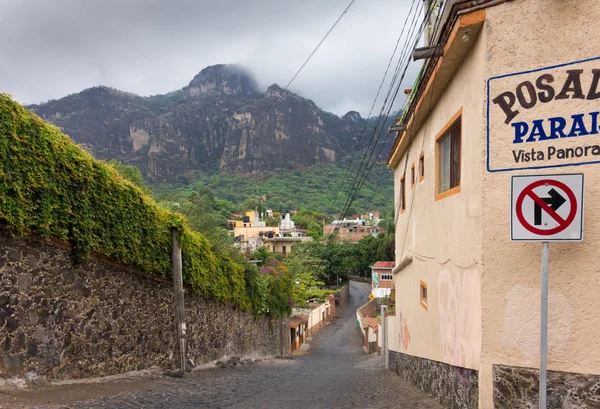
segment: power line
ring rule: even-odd
[[[407,236],[410,224],[409,224],[412,213],[413,205],[416,194],[417,185],[412,193],[409,212],[408,213],[406,228],[404,234],[402,243],[402,247],[400,252],[399,257],[402,257],[405,248]],[[435,39],[437,35],[438,24],[440,20],[442,13],[442,9],[440,5],[439,13],[434,24],[435,30],[433,34],[432,38]],[[421,151],[423,150],[427,134],[427,128],[429,123],[430,115],[428,115],[425,125],[424,129],[423,138],[421,146]],[[433,99],[435,83],[437,78],[435,75],[432,80],[430,102],[430,104]],[[404,173],[405,175],[408,165],[408,160],[410,152],[410,145],[405,157]],[[399,219],[399,212],[401,208],[399,205],[396,211],[394,226],[396,230]]]
[[[344,205],[344,215],[347,213],[358,192],[364,183],[375,162],[380,154],[384,144],[382,143],[377,155],[372,163],[369,165],[370,160],[374,152],[388,117],[398,93],[408,67],[408,60],[401,59],[398,64],[394,79],[390,85],[386,99],[382,107],[378,122],[379,123],[384,114],[389,95],[393,94],[392,98],[381,127],[377,133],[377,124],[371,139],[372,140],[376,133],[377,137],[365,166],[362,172],[358,172],[351,188],[346,202]],[[413,48],[416,46],[421,35],[425,28],[426,22],[429,18],[424,18],[421,24],[421,27],[416,34]],[[410,44],[412,36],[409,35],[405,44],[405,50],[410,51],[406,46]],[[403,66],[404,69],[396,87],[395,85],[395,78],[396,80]],[[426,17],[431,16],[432,8],[426,12]],[[366,151],[359,170],[367,155]],[[416,25],[417,24],[413,24],[413,30]],[[408,58],[410,54],[405,54]],[[395,92],[391,90],[395,88]]]
[[[388,73],[392,62],[397,51],[398,47],[403,35],[409,18],[417,1],[418,0],[413,0],[411,7],[407,15],[400,34],[396,42],[395,47],[391,56],[376,94],[369,112],[365,120],[365,124],[358,139],[350,161],[346,169],[346,171],[342,180],[340,190],[336,196],[330,210],[330,214],[333,212],[339,196],[343,191],[343,186],[345,185],[349,171],[354,163],[354,159],[362,141],[368,123],[368,119],[370,118]]]
[[[390,112],[393,105],[393,100],[382,123],[382,119],[391,91],[394,87],[400,67],[403,65],[406,46],[407,43],[411,37],[411,35],[409,35],[403,49],[404,49],[400,56],[394,77],[391,82],[387,94],[371,136],[371,138],[360,163],[357,168],[357,172],[352,183],[349,188],[345,203],[342,207],[341,213],[345,215],[348,211],[357,194],[360,189],[359,185],[362,186],[363,179],[359,182],[362,177],[366,177],[365,172],[367,168],[372,169],[372,163],[370,167],[369,164],[378,142]],[[376,134],[375,144],[372,143]],[[414,18],[412,25],[414,28]],[[367,159],[367,163],[365,165],[365,159]],[[379,156],[379,152],[375,159]],[[378,127],[381,123],[381,128]],[[363,163],[365,167],[363,169]]]
[[[310,54],[305,61],[285,87],[274,102],[268,109],[266,113],[260,119],[255,126],[250,129],[250,132],[253,132],[261,123],[266,117],[272,109],[282,97],[283,95],[288,89],[291,84],[296,78],[302,70],[307,64],[323,43],[348,11],[355,2],[357,0],[351,0],[347,7],[345,9],[325,35]]]
[[[367,169],[372,169],[372,163],[369,167],[370,158],[371,159],[384,127],[392,107],[407,68],[408,64],[409,49],[407,47],[411,42],[412,34],[409,34],[406,40],[393,78],[389,88],[379,116],[370,141],[369,148],[376,134],[377,137],[370,153],[368,153],[368,148],[359,166],[357,174],[349,191],[348,196],[344,205],[346,209],[344,213],[348,211],[350,206],[353,201],[356,194],[364,182],[363,176],[365,178]],[[395,85],[399,74],[403,66],[406,67],[397,87]],[[416,25],[416,20],[417,14],[416,13],[410,26],[413,32]],[[394,95],[386,113],[387,102],[392,92]],[[361,174],[360,170],[368,154],[369,158]],[[385,119],[381,120],[384,116],[385,111]],[[396,87],[396,91],[392,91]],[[417,35],[416,40],[419,40]],[[378,127],[381,123],[381,128]],[[380,148],[380,153],[382,148]]]
[[[373,162],[370,161],[377,146],[386,121],[389,116],[403,80],[408,68],[411,48],[406,48],[412,43],[415,48],[434,8],[431,8],[425,12],[425,17],[422,21],[421,26],[416,32],[416,36],[409,34],[406,40],[392,80],[373,131],[371,138],[360,165],[359,165],[357,174],[352,184],[348,193],[347,199],[342,208],[343,218],[347,214],[355,198],[372,169],[383,148],[384,143],[381,144]],[[413,19],[410,32],[413,33],[416,27],[415,19]],[[379,182],[371,199],[371,203],[379,186]],[[438,14],[435,27],[436,27],[442,13]],[[368,158],[361,174],[361,169],[368,154]],[[389,96],[393,96],[392,97],[388,106]],[[396,83],[399,75],[401,79]],[[375,137],[375,144],[371,144]],[[385,111],[385,119],[381,120],[384,116]],[[381,122],[381,128],[378,127]],[[414,38],[414,42],[410,40]],[[408,21],[409,14],[406,21]]]
[[[341,210],[349,208],[349,201],[352,201],[351,197],[354,195],[353,191],[357,183],[362,168],[367,155],[369,155],[369,161],[372,156],[372,153],[375,148],[378,138],[371,150],[371,154],[368,154],[376,134],[379,136],[381,131],[385,125],[388,115],[386,115],[386,119],[381,124],[381,120],[391,92],[396,82],[399,71],[404,64],[406,54],[407,46],[410,42],[410,38],[412,38],[412,34],[408,34],[406,39],[396,67],[394,75],[390,83],[384,102],[372,133],[371,138],[360,163],[357,168],[357,173],[352,183],[349,187],[345,202]],[[414,14],[409,33],[413,32],[416,25],[416,18],[419,14],[419,9]],[[411,17],[409,12],[405,21],[402,32],[403,33],[409,18]],[[382,127],[378,132],[378,130],[380,123]],[[368,166],[368,161],[366,166]]]

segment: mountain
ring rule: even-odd
[[[366,123],[359,113],[352,111],[340,117],[322,110],[312,101],[288,91],[273,105],[284,89],[275,84],[262,93],[252,75],[243,67],[236,65],[215,65],[202,70],[182,89],[163,95],[144,97],[102,86],[87,89],[79,93],[27,108],[58,126],[73,139],[96,157],[102,159],[115,159],[137,166],[150,180],[166,180],[193,171],[218,171],[225,174],[255,175],[274,170],[299,169],[319,164],[335,163],[354,150]],[[366,129],[364,140],[368,142],[370,129]]]

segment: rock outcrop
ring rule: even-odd
[[[29,108],[43,118],[57,125],[76,142],[100,159],[115,159],[138,166],[149,178],[165,179],[194,170],[247,174],[258,174],[265,171],[305,167],[321,163],[334,162],[354,149],[366,122],[358,112],[351,111],[341,118],[318,108],[314,102],[287,91],[273,108],[269,109],[284,90],[277,85],[271,85],[263,95],[252,75],[243,67],[236,65],[216,65],[204,69],[192,79],[188,86],[165,95],[143,97],[106,87],[97,87]]]

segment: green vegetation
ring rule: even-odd
[[[137,185],[139,175],[126,167],[121,169],[133,183],[121,176],[115,168],[97,160],[77,146],[56,127],[49,125],[4,94],[0,94],[0,224],[15,234],[33,233],[37,236],[71,242],[76,263],[85,260],[94,252],[101,254],[148,273],[165,277],[171,272],[171,229],[175,228],[178,232],[183,254],[183,279],[197,292],[257,313],[276,315],[286,313],[291,286],[285,274],[261,277],[254,267],[247,265],[232,249],[225,251],[218,246],[212,246],[203,234],[193,231],[192,227],[210,225],[210,221],[198,217],[189,222],[183,214],[170,211],[159,206]],[[211,204],[210,197],[189,195],[188,200],[192,205],[218,207],[217,198]]]
[[[175,192],[171,195],[161,195],[162,200],[157,200],[160,206],[177,213],[184,215],[193,229],[200,232],[206,236],[213,246],[224,252],[229,252],[232,248],[233,241],[228,232],[229,227],[227,221],[236,208],[233,204],[216,198],[210,189],[206,188],[198,191],[184,192]]]
[[[142,190],[143,193],[148,194],[152,193],[150,189],[145,185],[142,175],[138,168],[131,166],[125,165],[121,163],[114,160],[112,160],[108,163],[117,170],[121,176]]]
[[[317,166],[301,170],[265,173],[258,180],[248,176],[213,174],[209,175],[198,172],[179,177],[176,182],[159,184],[152,187],[158,200],[177,194],[199,191],[209,187],[215,196],[232,204],[240,211],[243,204],[254,204],[253,208],[271,209],[280,212],[286,209],[310,209],[333,217],[331,209],[335,202],[333,213],[339,212],[343,204],[345,196],[339,193],[343,185],[346,190],[352,179],[345,174],[350,157],[337,163]],[[383,168],[374,168],[369,177],[358,194],[348,213],[362,213],[369,209],[376,209],[385,214],[393,215],[393,178],[390,170]],[[261,203],[260,199],[264,195],[267,200]]]
[[[322,301],[330,294],[336,293],[335,288],[343,282],[347,282],[349,274],[364,276],[371,276],[370,266],[379,260],[388,261],[393,260],[394,250],[394,232],[392,222],[390,228],[376,237],[369,236],[356,243],[331,241],[325,242],[306,242],[294,245],[293,250],[287,257],[270,253],[263,247],[258,249],[253,255],[254,260],[260,260],[261,272],[268,272],[274,269],[285,270],[293,284],[291,290],[291,300],[294,305],[304,307],[308,306],[308,301],[316,299]]]
[[[311,237],[316,241],[320,241],[323,240],[323,225],[327,218],[325,214],[314,211],[307,209],[301,209],[298,213],[292,216],[292,219],[297,227],[304,229],[307,229],[307,235]]]

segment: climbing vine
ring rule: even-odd
[[[89,258],[93,251],[148,273],[163,277],[169,276],[171,271],[171,228],[177,228],[183,253],[183,277],[197,292],[248,310],[255,309],[256,288],[248,288],[245,267],[225,254],[217,254],[203,235],[190,229],[183,217],[160,207],[138,187],[126,180],[112,167],[94,158],[75,144],[55,126],[49,125],[4,94],[0,94],[0,224],[14,234],[34,234],[40,237],[66,241],[72,244],[74,261],[79,262]]]

